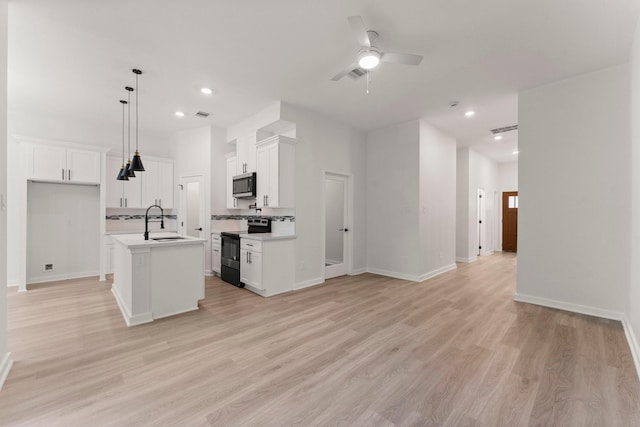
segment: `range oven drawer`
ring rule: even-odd
[[[222,257],[221,260],[221,265],[224,266],[237,270],[240,270],[240,261]]]

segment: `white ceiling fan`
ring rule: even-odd
[[[410,65],[419,65],[423,58],[421,55],[402,53],[384,52],[375,44],[378,38],[378,32],[366,29],[363,20],[360,16],[352,16],[347,18],[355,37],[361,47],[357,57],[357,62],[353,63],[343,70],[334,76],[331,80],[338,81],[356,69],[361,68],[367,71],[371,70],[377,67],[380,62],[395,63]]]

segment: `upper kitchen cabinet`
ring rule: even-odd
[[[101,184],[101,152],[46,144],[28,144],[26,150],[27,167],[26,174],[27,179],[57,182],[62,182],[86,184]]]
[[[236,163],[236,175],[239,175],[252,172],[256,172],[256,134],[248,135],[244,137],[239,137],[236,141],[236,154],[237,158]]]
[[[122,165],[122,158],[108,156],[106,161],[108,174],[106,178],[106,208],[141,208],[141,186],[140,175],[145,172],[136,173],[136,178],[132,178],[127,181],[120,181],[116,180],[116,176]]]
[[[294,180],[295,140],[281,135],[277,135],[261,141],[256,144],[257,148],[256,203],[259,208],[295,208]]]
[[[142,207],[147,207],[155,204],[160,206],[164,209],[172,209],[174,206],[174,172],[173,163],[168,161],[164,161],[144,160],[145,171],[140,173],[142,185]]]

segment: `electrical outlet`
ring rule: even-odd
[[[48,263],[50,264],[44,264],[44,271],[52,271],[54,270],[54,266],[53,263]]]

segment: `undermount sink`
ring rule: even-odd
[[[183,240],[186,238],[182,236],[169,236],[165,237],[160,237],[152,238],[150,239],[159,242],[168,242],[178,240]]]

